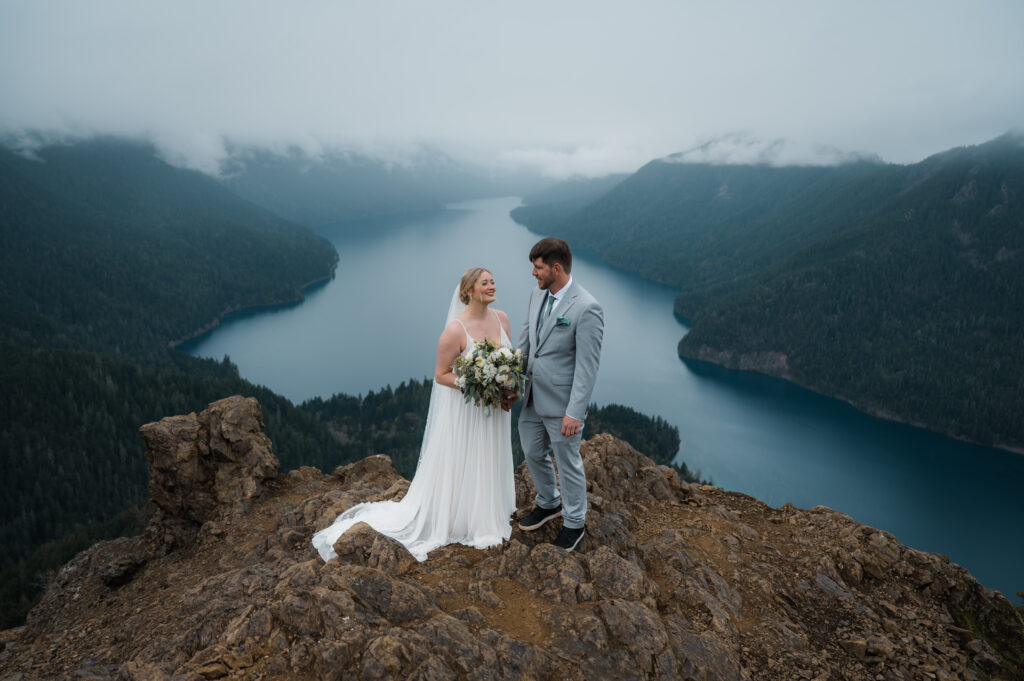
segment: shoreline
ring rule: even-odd
[[[308,291],[319,284],[324,284],[334,279],[335,271],[340,258],[336,257],[329,274],[314,279],[300,286],[298,296],[291,299],[251,305],[239,305],[228,307],[208,323],[189,334],[176,340],[168,342],[168,347],[173,350],[179,350],[181,346],[197,340],[219,328],[224,321],[231,315],[261,311],[267,311],[277,308],[289,307],[303,302]]]
[[[754,373],[771,378],[782,380],[820,396],[836,400],[847,404],[860,413],[882,420],[916,428],[971,445],[1004,451],[1013,454],[1024,456],[1024,446],[1008,444],[988,444],[976,441],[947,432],[942,431],[921,422],[908,420],[890,412],[880,409],[866,408],[850,398],[837,394],[829,393],[799,381],[788,375],[761,370],[754,368],[742,368],[704,357],[690,356],[677,352],[678,356],[681,360],[700,362],[723,368],[732,371]],[[732,355],[731,351],[717,351],[727,353]]]

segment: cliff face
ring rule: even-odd
[[[1019,614],[1001,594],[981,587],[967,571],[942,557],[906,548],[889,535],[826,508],[772,508],[743,495],[686,483],[619,440],[600,434],[583,446],[591,503],[587,537],[573,554],[550,546],[556,528],[514,535],[503,546],[483,551],[456,545],[439,549],[419,564],[399,544],[361,524],[338,540],[338,559],[324,564],[310,545],[311,535],[356,502],[401,498],[408,485],[381,455],[339,468],[330,476],[308,467],[279,476],[255,399],[231,398],[213,404],[201,414],[169,418],[143,427],[151,469],[151,494],[159,510],[144,535],[97,544],[68,563],[55,578],[25,627],[0,634],[0,679],[495,679],[919,679],[1024,678],[1024,627]],[[522,468],[516,478],[519,508],[531,506],[530,476]]]

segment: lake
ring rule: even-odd
[[[892,532],[904,544],[945,555],[969,569],[984,585],[999,589],[1016,603],[1015,591],[1024,590],[1024,542],[1018,541],[1024,518],[1018,487],[1024,478],[1024,455],[963,443],[923,430],[870,417],[837,400],[822,397],[781,380],[679,360],[675,347],[687,329],[672,316],[674,290],[610,268],[585,253],[576,253],[572,276],[604,305],[606,330],[600,373],[593,399],[599,404],[620,403],[678,425],[682,442],[679,458],[721,487],[749,494],[775,507],[790,502],[804,509],[822,504],[849,514],[857,521]],[[312,290],[298,306],[236,316],[183,349],[197,356],[232,358],[244,377],[297,401],[340,393],[356,394],[432,375],[436,344],[452,293],[463,271],[474,265],[489,268],[498,282],[498,307],[510,314],[515,339],[534,285],[527,253],[538,238],[508,217],[520,200],[507,198],[460,203],[439,214],[322,229],[341,255],[336,275],[328,284]]]

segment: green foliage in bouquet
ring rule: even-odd
[[[523,352],[498,345],[489,340],[482,341],[474,341],[473,351],[469,357],[457,357],[453,365],[453,370],[456,375],[455,385],[462,391],[467,403],[471,401],[477,406],[482,406],[488,409],[501,407],[504,391],[521,392],[525,384],[525,375],[523,369]]]

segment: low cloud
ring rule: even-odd
[[[660,161],[677,163],[702,163],[720,165],[733,165],[746,164],[780,166],[828,166],[860,161],[883,162],[879,155],[868,152],[848,152],[829,145],[801,142],[779,138],[765,141],[749,133],[738,132],[715,137],[700,143],[689,149],[666,156]]]
[[[637,169],[652,158],[651,150],[640,147],[629,149],[616,146],[589,147],[586,146],[567,150],[555,150],[539,148],[513,150],[502,152],[498,155],[498,163],[502,165],[533,170],[553,179],[565,179],[571,177],[599,177],[619,172],[630,172]]]
[[[330,0],[284,3],[261,0],[185,0],[160,4],[123,0],[49,0],[45,2],[0,2],[0,136],[24,141],[112,135],[151,141],[169,162],[215,174],[237,148],[299,149],[311,158],[343,148],[402,160],[424,145],[488,167],[521,164],[555,177],[627,172],[649,160],[685,150],[689,158],[760,158],[772,164],[836,162],[849,150],[867,149],[890,162],[912,162],[949,147],[984,142],[1022,124],[1024,85],[1018,73],[1024,54],[1018,31],[1024,23],[1024,2],[993,0],[983,10],[950,0],[911,0],[899,3],[822,3],[806,1],[693,3],[641,0],[628,7],[610,0],[521,1],[514,6],[453,0],[341,3]],[[743,141],[721,144],[722,132],[741,129],[757,140],[787,140],[752,151]]]

